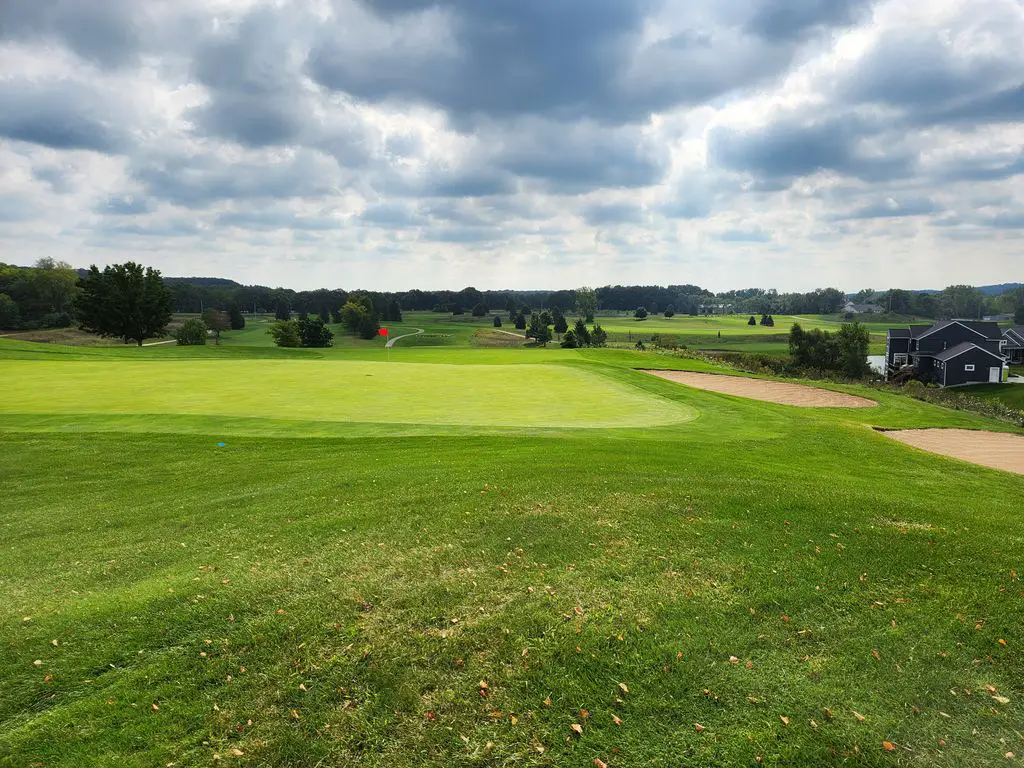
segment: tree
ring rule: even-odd
[[[342,323],[347,331],[368,340],[376,336],[380,328],[378,315],[371,297],[365,294],[353,294],[342,307],[340,313]]]
[[[549,323],[545,322],[543,315],[533,313],[530,319],[529,328],[527,329],[526,338],[534,338],[538,346],[545,346],[553,338],[549,327]]]
[[[56,262],[51,258],[42,258],[35,263],[35,286],[40,299],[46,302],[53,313],[62,313],[70,306],[78,292],[78,274],[71,265],[65,262]]]
[[[634,313],[634,317],[639,320],[643,320],[647,318],[648,312],[646,308],[641,306],[636,309]]]
[[[514,323],[514,327],[518,330],[525,330],[527,327],[527,320],[524,312],[520,311],[516,317]]]
[[[229,322],[231,330],[241,330],[245,328],[245,318],[240,309],[239,305],[235,302],[231,302],[228,308]]]
[[[673,317],[676,313],[674,304],[668,304],[664,311],[664,317],[669,318]]]
[[[591,345],[597,347],[602,347],[606,345],[607,341],[607,333],[599,324],[595,323],[591,332]]]
[[[228,313],[214,309],[206,309],[202,315],[202,321],[209,330],[213,331],[216,343],[219,346],[221,339],[220,335],[222,331],[228,330],[232,327]]]
[[[402,312],[401,307],[397,299],[392,299],[388,306],[388,311],[385,319],[392,322],[402,322]]]
[[[333,346],[334,335],[320,316],[307,315],[297,321],[298,331],[301,347],[322,348]]]
[[[456,303],[452,306],[451,311],[452,315],[456,315],[456,316],[464,314],[464,308],[460,303]]]
[[[542,311],[540,314],[540,318],[541,322],[545,325],[552,325],[554,320],[550,312],[546,311]]]
[[[1016,308],[1014,315],[1014,321],[1015,325],[1024,325],[1024,303],[1020,306]]]
[[[589,347],[592,343],[592,336],[583,319],[581,318],[576,321],[574,326],[573,333],[577,341],[577,346],[582,347]]]
[[[752,314],[749,319],[747,324],[750,326],[756,326],[757,322],[754,316]]]
[[[846,377],[853,379],[862,378],[870,373],[870,367],[867,361],[870,343],[870,331],[859,323],[855,322],[842,325],[836,336],[839,357],[837,361],[838,367]]]
[[[557,334],[564,334],[568,328],[568,323],[565,317],[560,310],[556,308],[553,314],[553,318],[554,332]]]
[[[16,302],[7,293],[0,293],[0,329],[5,330],[16,330],[20,325],[20,311]]]
[[[205,345],[207,340],[207,328],[204,322],[197,318],[190,318],[180,327],[175,335],[178,346]]]
[[[291,310],[289,304],[281,299],[275,306],[275,317],[277,320],[286,321],[290,319],[291,315]],[[278,346],[284,346],[283,344]]]
[[[573,330],[569,330],[565,332],[560,345],[563,348],[576,348],[580,345]]]
[[[499,315],[495,315],[493,321],[493,326],[496,328],[501,328],[502,326],[502,321],[500,316]]]
[[[773,317],[769,314],[763,314],[759,323],[763,326],[768,327],[774,327],[774,321]]]
[[[481,302],[479,302],[473,307],[472,312],[472,317],[483,317],[487,315],[488,311],[487,307]]]
[[[82,291],[76,303],[81,329],[105,337],[121,338],[126,343],[134,340],[140,347],[145,339],[164,335],[173,311],[173,294],[164,283],[159,271],[132,262],[107,266],[101,273],[94,264],[81,284]]]
[[[593,322],[594,317],[597,307],[597,293],[592,288],[586,287],[582,287],[576,290],[576,306],[578,311],[584,318],[586,322]]]
[[[273,336],[274,342],[277,346],[282,347],[295,348],[301,346],[301,338],[299,332],[299,323],[295,320],[278,320],[268,329],[267,333]]]

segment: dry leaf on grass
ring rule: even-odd
[[[704,726],[698,723],[695,723],[694,726],[695,730],[699,733],[703,733],[706,729]]]
[[[851,712],[858,722],[863,722],[866,720],[865,716],[860,713],[856,711]]]
[[[891,742],[883,739],[882,745],[885,750],[890,752],[895,750],[895,745]]]
[[[571,729],[576,735],[581,736],[583,735],[583,729],[581,725],[577,723],[573,723],[570,727]]]

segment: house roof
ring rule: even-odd
[[[997,323],[991,322],[954,319],[939,322],[917,334],[914,335],[915,338],[922,338],[950,326],[955,324],[970,330],[982,338],[989,340],[995,340],[1001,338],[1001,330]]]
[[[997,354],[983,348],[976,344],[968,342],[963,342],[950,348],[929,356],[937,360],[944,362],[970,351],[977,350],[986,354],[998,360],[1002,363],[1004,359]]]
[[[1024,326],[1017,326],[1004,330],[1003,335],[1011,344],[1016,343],[1016,345],[1024,345]]]
[[[924,326],[920,325],[914,326],[910,326],[909,331],[911,338],[918,338],[926,332],[935,329],[937,324],[930,326]]]
[[[891,338],[910,338],[911,332],[909,328],[889,328],[887,334]]]

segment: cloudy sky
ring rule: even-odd
[[[1024,0],[462,0],[0,0],[0,261],[26,264],[47,255],[81,266],[134,259],[176,275],[210,275],[295,288],[552,288],[611,283],[696,283],[713,288],[922,287],[1021,280],[1024,271]]]

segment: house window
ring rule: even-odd
[[[907,354],[895,354],[893,360],[894,366],[901,366],[906,365],[907,361]]]
[[[963,369],[967,372],[971,372],[975,371],[975,365],[973,364],[967,364]]]

